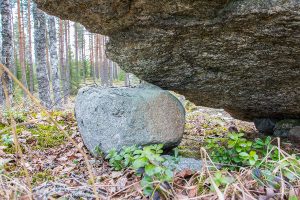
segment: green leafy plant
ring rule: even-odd
[[[4,134],[1,136],[1,140],[3,144],[3,145],[8,146],[9,146],[9,147],[13,145],[13,138],[11,134]]]
[[[165,166],[164,163],[168,158],[162,157],[163,149],[163,144],[158,144],[156,145],[146,146],[142,148],[139,148],[135,146],[128,147],[124,147],[119,153],[114,149],[110,151],[106,158],[109,159],[109,164],[116,170],[121,170],[127,167],[131,168],[135,171],[137,175],[142,176],[141,184],[143,191],[146,196],[152,196],[157,189],[158,191],[161,187],[165,187],[173,180],[173,170],[172,165]],[[170,164],[170,161],[175,162],[179,160],[178,153],[178,149],[174,149],[174,156],[167,160]]]
[[[234,179],[233,177],[223,175],[221,171],[218,171],[214,174],[213,179],[214,182],[218,188],[222,186],[226,186],[226,185],[231,183],[235,180]],[[213,191],[215,191],[214,186],[213,188],[212,184],[210,190]]]
[[[278,147],[271,144],[271,138],[269,137],[262,139],[255,139],[253,142],[246,139],[242,133],[232,133],[222,138],[206,139],[205,146],[213,161],[222,164],[226,164],[222,166],[234,170],[241,167],[245,167],[249,166],[253,167],[252,175],[257,182],[264,186],[275,188],[279,188],[280,186],[282,177],[290,182],[293,182],[300,179],[300,159],[295,155],[286,156],[280,152]],[[216,185],[223,184],[222,179],[217,173]]]
[[[265,139],[257,139],[253,142],[246,139],[243,133],[230,133],[224,138],[219,138],[207,139],[205,143],[205,147],[210,153],[214,161],[217,162],[231,165],[242,166],[255,166],[259,164],[259,158],[262,158],[268,154],[269,150],[273,147],[271,144],[271,140],[270,136]],[[275,154],[272,154],[273,158],[275,159],[279,156]]]

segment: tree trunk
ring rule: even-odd
[[[76,73],[76,81],[78,85],[80,84],[80,80],[79,67],[79,61],[78,46],[78,24],[76,23],[74,23],[74,28],[75,44],[75,57]]]
[[[50,89],[48,76],[46,58],[46,19],[45,15],[42,11],[37,8],[36,4],[33,5],[34,27],[34,38],[35,46],[36,62],[37,66],[36,68],[37,72],[38,87],[40,100],[42,101],[43,105],[50,109],[51,107]]]
[[[113,64],[113,74],[114,80],[117,80],[118,78],[118,66],[115,62],[111,63]]]
[[[51,16],[49,16],[48,23],[49,37],[49,41],[50,47],[49,45],[50,53],[50,61],[52,69],[52,84],[54,96],[54,106],[59,109],[60,108],[62,107],[62,102],[61,91],[59,75],[58,59],[57,48],[57,43],[56,28],[55,17]]]
[[[28,55],[29,75],[29,88],[30,92],[34,93],[34,72],[33,65],[32,52],[32,48],[31,31],[31,0],[28,0],[28,8],[27,6],[28,11],[27,15],[28,24],[27,28],[28,34],[28,46],[29,50]]]
[[[23,26],[22,22],[21,9],[20,0],[17,0],[17,7],[18,23],[19,41],[19,60],[21,68],[22,76],[22,84],[27,88],[28,88],[26,74],[25,56],[25,50],[24,37]],[[23,92],[24,96],[24,98],[26,98],[26,94],[27,93]]]
[[[105,54],[106,37],[104,36],[102,36],[102,44],[100,49],[101,53],[102,62],[101,62],[102,64],[100,69],[101,83],[104,86],[108,86],[109,84],[109,74],[108,65],[108,61]]]
[[[49,43],[48,34],[47,34],[49,31],[46,25],[46,61],[48,76],[49,82],[51,79],[51,70],[50,66],[49,53],[49,45],[50,45]],[[47,16],[45,17],[47,18]],[[45,20],[47,21],[47,19]]]
[[[81,38],[82,36],[81,40],[82,38],[82,53],[81,51],[82,55],[82,61],[83,71],[83,75],[84,83],[86,83],[86,70],[85,55],[85,41],[84,32],[84,28],[82,25],[82,33]]]
[[[13,51],[13,72],[14,76],[18,77],[17,76],[17,69],[16,62],[17,58],[16,45],[14,40],[15,36],[14,18],[13,17],[13,4],[11,1],[11,21],[12,31],[12,35]],[[12,83],[14,86],[13,80]]]
[[[130,75],[131,74],[127,73],[125,75],[125,85],[126,87],[130,87],[131,86],[130,79]]]
[[[95,75],[96,79],[99,79],[99,41],[100,43],[99,39],[99,35],[97,34],[94,35],[95,41]]]
[[[59,22],[59,43],[60,51],[59,55],[60,57],[60,68],[61,80],[63,88],[63,91],[64,103],[67,104],[67,97],[68,95],[66,93],[66,80],[65,76],[66,72],[65,71],[64,54],[64,33],[63,22],[61,19]]]
[[[1,7],[1,13],[2,33],[1,31],[2,37],[2,53],[1,51],[2,57],[2,63],[8,68],[12,71],[13,71],[14,67],[13,65],[14,61],[13,44],[13,40],[12,35],[13,37],[12,24],[12,20],[11,15],[12,17],[12,11],[11,7],[10,0],[2,0]],[[8,93],[11,98],[12,94],[12,81],[7,74],[8,73],[3,73],[0,77],[0,103],[1,105],[5,105],[4,96],[2,85],[5,82],[8,87]],[[1,68],[0,72],[3,72]]]
[[[89,39],[89,47],[90,51],[89,49],[90,53],[89,51],[90,55],[90,77],[94,77],[93,78],[94,84],[96,79],[95,76],[95,72],[94,57],[94,45],[93,36],[94,35],[90,34]]]
[[[65,62],[66,66],[65,64],[65,78],[66,78],[65,82],[66,82],[64,90],[65,90],[65,94],[67,95],[67,98],[70,94],[70,71],[69,54],[69,36],[68,38],[69,32],[69,21],[66,20],[64,24],[65,26],[65,53],[66,51],[65,60],[66,58]]]

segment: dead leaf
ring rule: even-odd
[[[189,197],[181,194],[178,194],[177,197],[177,199],[184,200],[189,200]]]
[[[116,183],[117,187],[118,186],[117,190],[123,190],[121,189],[125,188],[127,182],[127,178],[125,177],[121,177],[121,179],[120,177]]]
[[[198,186],[196,185],[194,186],[193,187],[193,188],[188,191],[188,196],[189,198],[196,197],[197,196]]]
[[[113,171],[111,174],[111,176],[114,180],[114,178],[118,178],[118,177],[122,176],[122,172],[117,171]]]
[[[64,156],[65,157],[61,157],[57,159],[59,161],[64,162],[62,161],[67,161],[68,159],[68,158]]]
[[[71,172],[74,168],[75,167],[67,167],[63,169],[62,173],[67,173]]]

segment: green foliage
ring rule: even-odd
[[[119,72],[118,80],[121,81],[125,81],[125,77],[126,75],[125,71],[121,70]]]
[[[234,182],[234,178],[232,177],[223,175],[221,171],[217,171],[214,175],[213,180],[216,185],[219,189],[219,187],[224,187],[229,184],[233,182]],[[215,191],[215,190],[211,184],[211,191]]]
[[[15,151],[13,139],[13,136],[11,134],[7,133],[3,134],[2,134],[0,138],[0,146],[6,147],[4,148],[4,152],[9,153],[14,153]]]
[[[35,127],[31,129],[30,130],[33,136],[32,140],[33,139],[36,140],[36,144],[34,147],[34,149],[43,149],[50,148],[58,146],[62,144],[66,141],[65,135],[59,131],[57,127],[53,125],[46,125],[40,124]]]
[[[163,152],[163,144],[158,144],[139,148],[137,146],[125,147],[118,153],[115,149],[110,151],[106,158],[108,159],[111,166],[116,170],[121,170],[127,167],[131,168],[135,171],[137,175],[142,176],[141,185],[146,196],[150,196],[154,194],[154,192],[164,185],[168,184],[172,181],[173,177],[173,169],[171,164],[169,168],[163,165],[163,164],[167,159],[161,156]],[[174,151],[174,156],[170,159],[175,163],[178,159],[178,151],[176,148]]]
[[[1,136],[1,140],[2,144],[9,147],[13,145],[13,139],[12,135],[8,134],[4,134]]]
[[[243,137],[245,135],[242,133],[230,133],[224,138],[206,139],[206,147],[210,153],[214,161],[220,163],[232,165],[243,166],[248,166],[246,165],[254,166],[259,164],[259,156],[263,157],[267,155],[268,149],[272,147],[271,142],[271,138],[267,136],[266,140],[258,139],[254,142],[252,142]]]
[[[262,185],[267,186],[274,188],[279,188],[281,180],[280,173],[282,173],[283,177],[291,182],[295,181],[300,178],[299,176],[300,172],[300,163],[299,159],[294,155],[286,157],[282,153],[280,159],[279,151],[278,147],[271,144],[271,138],[269,137],[262,139],[257,139],[253,142],[250,141],[243,137],[245,135],[241,133],[232,133],[223,138],[206,139],[206,148],[211,156],[213,161],[229,166],[229,169],[233,170],[240,167],[249,166],[254,167],[253,173],[253,177]]]
[[[58,129],[58,128],[53,125],[47,124],[37,124],[36,126],[29,129],[24,126],[21,126],[17,127],[16,132],[18,135],[22,135],[22,134],[27,132],[31,134],[32,135],[27,137],[26,142],[29,144],[33,144],[32,149],[37,150],[41,150],[58,146],[62,144],[66,141],[65,135],[61,132]],[[15,153],[15,149],[14,147],[12,134],[10,131],[6,131],[1,135],[0,136],[0,146],[5,146],[4,152],[9,153]]]
[[[20,123],[26,121],[27,119],[27,115],[26,117],[25,111],[19,111],[12,109],[8,109],[10,110],[5,110],[3,113],[3,117],[9,120],[10,118],[10,116],[12,116],[16,122]]]
[[[94,153],[96,157],[101,158],[102,158],[104,154],[102,150],[101,150],[99,146],[96,146],[94,150]]]
[[[36,185],[42,183],[46,181],[52,181],[54,180],[54,176],[52,174],[50,170],[47,170],[43,171],[36,173],[32,176],[32,181],[34,185]]]

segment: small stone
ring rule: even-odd
[[[275,127],[274,128],[274,135],[278,137],[291,137],[291,133],[295,136],[297,135],[297,126],[300,126],[300,120],[298,119],[286,119],[277,122]],[[300,135],[299,132],[298,134],[299,136]]]
[[[259,132],[266,135],[270,135],[273,134],[274,130],[277,120],[273,119],[266,118],[262,119],[256,119],[255,118],[254,123],[256,127]]]
[[[300,140],[300,126],[295,126],[297,127],[292,128],[289,133],[289,136],[290,138],[295,140],[299,142]]]

